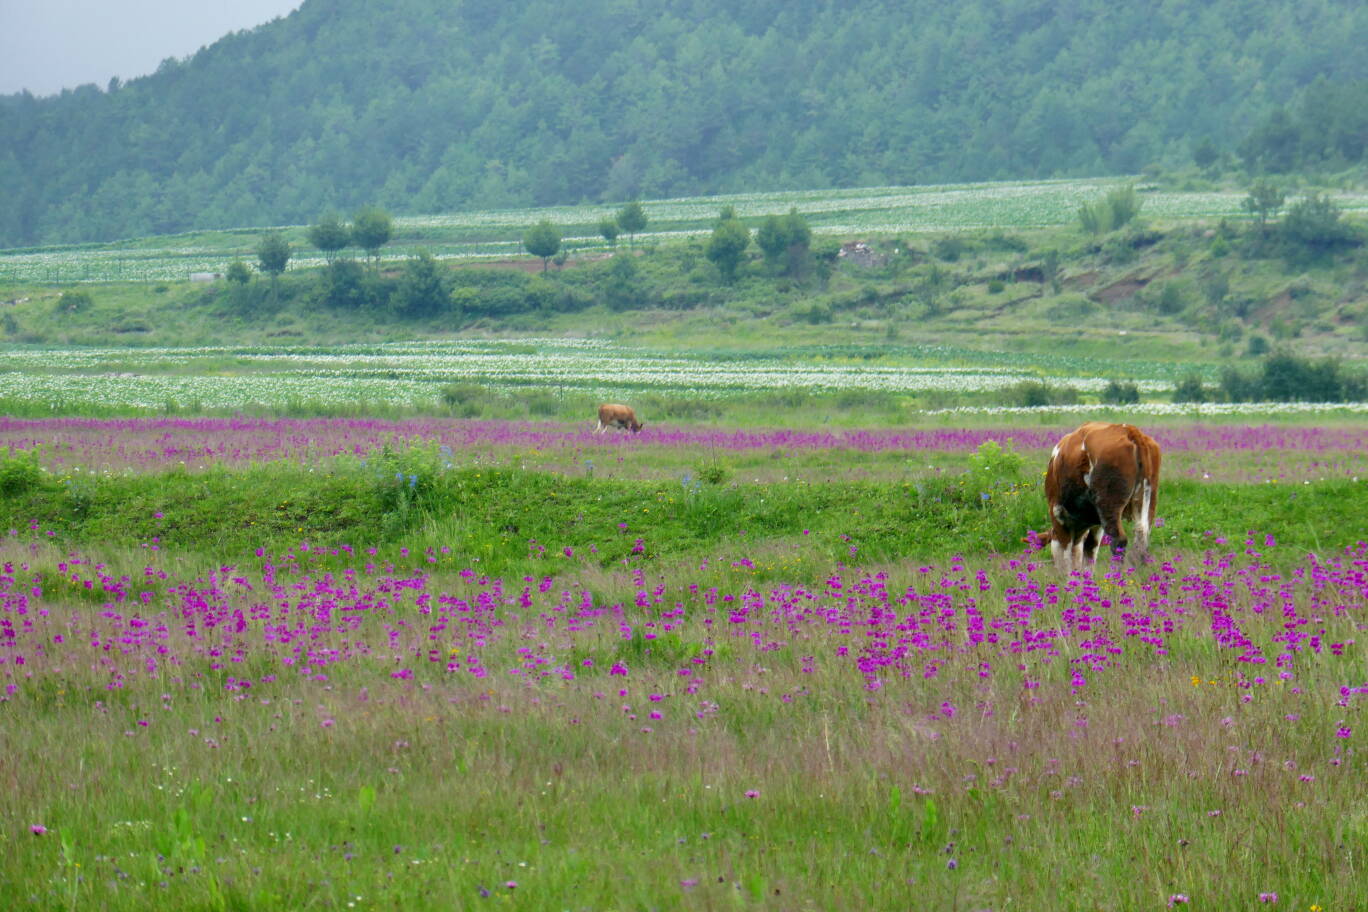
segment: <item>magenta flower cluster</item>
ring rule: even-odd
[[[970,453],[986,441],[1011,442],[1020,452],[1047,452],[1070,427],[902,430],[733,429],[651,423],[638,435],[594,435],[592,420],[573,424],[545,422],[432,419],[383,420],[367,419],[140,418],[122,419],[67,418],[31,419],[0,417],[0,447],[23,451],[41,447],[52,468],[76,466],[155,471],[177,463],[190,467],[282,461],[311,464],[345,455],[364,457],[386,446],[409,444],[437,445],[452,454],[495,449],[537,450],[579,465],[586,453],[609,448],[673,448],[691,451],[777,451],[850,450],[862,452],[900,451],[951,454]],[[1204,425],[1150,427],[1166,455],[1240,453],[1257,462],[1271,453],[1297,454],[1302,472],[1325,476],[1354,474],[1363,470],[1362,454],[1368,451],[1368,431],[1362,429],[1271,425]],[[1187,471],[1198,476],[1203,471],[1195,465]]]
[[[696,644],[647,681],[646,710],[652,723],[705,718],[721,711],[707,692],[720,649],[744,663],[763,663],[767,653],[794,647],[803,687],[775,695],[788,704],[816,692],[826,675],[855,676],[872,695],[899,681],[999,680],[1038,703],[1044,688],[1079,695],[1108,675],[1191,651],[1201,641],[1220,652],[1241,704],[1270,688],[1299,696],[1299,671],[1311,662],[1337,676],[1333,690],[1318,697],[1339,718],[1321,737],[1352,744],[1352,718],[1367,691],[1364,650],[1357,641],[1368,596],[1368,543],[1328,561],[1309,556],[1290,573],[1275,571],[1263,558],[1273,539],[1251,534],[1240,551],[1216,548],[1123,574],[1118,570],[1060,580],[1037,552],[1026,552],[991,572],[954,557],[945,568],[922,567],[910,585],[894,589],[886,572],[860,573],[839,566],[815,584],[730,585],[651,581],[644,565],[633,570],[634,597],[606,601],[570,577],[493,578],[468,567],[452,577],[458,585],[439,587],[429,568],[447,549],[411,555],[411,570],[365,558],[341,570],[322,568],[353,560],[348,552],[323,552],[305,545],[250,567],[226,567],[201,579],[175,579],[154,566],[136,576],[116,576],[74,554],[56,566],[63,585],[97,592],[103,604],[85,613],[49,610],[42,576],[9,562],[0,577],[0,699],[16,698],[33,679],[79,665],[90,666],[110,691],[168,676],[189,687],[213,686],[240,698],[267,690],[280,674],[326,683],[342,664],[404,686],[455,675],[460,681],[498,676],[523,683],[620,682],[622,698],[643,674],[630,644],[687,636]],[[992,715],[992,706],[939,698],[925,706],[926,723],[948,726]],[[145,712],[130,719],[128,735],[156,724]],[[1183,727],[1183,714],[1171,713],[1161,724]],[[1234,729],[1235,715],[1219,723]]]

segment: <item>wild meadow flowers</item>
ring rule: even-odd
[[[715,578],[651,580],[640,537],[625,563],[644,562],[629,574],[630,596],[604,599],[570,575],[504,580],[467,568],[445,583],[424,567],[432,552],[408,567],[370,561],[338,571],[316,565],[343,552],[300,547],[193,579],[178,579],[155,567],[120,577],[74,553],[41,570],[10,560],[0,578],[0,667],[12,693],[48,672],[68,674],[89,655],[108,673],[105,689],[120,689],[141,678],[161,681],[169,666],[201,675],[242,664],[270,671],[254,679],[228,673],[220,685],[229,692],[258,688],[294,671],[326,680],[329,666],[369,666],[388,655],[392,680],[435,680],[447,674],[567,681],[598,674],[629,679],[644,658],[652,670],[684,678],[694,694],[719,651],[791,654],[803,673],[855,674],[875,693],[900,681],[939,679],[952,667],[973,670],[967,681],[1011,680],[1031,692],[1051,678],[1079,695],[1119,669],[1193,653],[1215,659],[1174,675],[1193,688],[1234,687],[1243,706],[1273,690],[1301,696],[1298,673],[1307,664],[1346,672],[1325,695],[1324,712],[1342,711],[1326,734],[1341,742],[1353,740],[1352,716],[1368,693],[1368,682],[1348,675],[1364,654],[1357,637],[1363,598],[1368,598],[1368,544],[1331,557],[1312,555],[1283,572],[1263,560],[1277,549],[1269,536],[1249,535],[1241,552],[1213,550],[1131,571],[1056,579],[1030,551],[993,568],[954,558],[943,568],[921,567],[896,586],[888,570],[862,572],[838,566],[819,583],[778,583],[759,590],[745,584],[719,585]],[[52,614],[46,590],[91,592],[100,609]],[[928,719],[954,725],[966,712],[957,689],[935,702]],[[672,671],[661,667],[660,643],[687,660]],[[1214,720],[1217,729],[1237,730],[1241,716],[1229,712]],[[1189,725],[1184,714],[1162,714],[1165,727]],[[658,708],[678,696],[660,691],[648,695]],[[1282,714],[1287,725],[1305,724],[1302,711]],[[536,645],[511,646],[535,635]]]
[[[27,419],[0,417],[0,448],[36,453],[51,471],[162,471],[181,467],[191,471],[277,462],[323,467],[342,459],[364,460],[380,452],[420,448],[435,449],[434,464],[448,468],[478,460],[567,467],[588,465],[581,474],[595,475],[592,455],[604,465],[626,454],[674,459],[683,454],[710,452],[734,456],[789,454],[925,454],[932,459],[971,453],[989,441],[1024,452],[1046,454],[1068,427],[968,428],[886,430],[736,429],[685,424],[648,426],[640,434],[606,439],[593,433],[593,422],[573,423],[439,419],[268,419],[232,418]],[[1299,482],[1327,478],[1368,477],[1368,429],[1309,425],[1159,424],[1148,430],[1164,449],[1167,476],[1210,480]],[[418,480],[410,475],[395,480],[413,487]]]
[[[908,557],[875,550],[837,500],[785,500],[785,525],[751,522],[683,550],[664,540],[671,512],[695,508],[675,479],[588,522],[607,481],[596,476],[567,510],[550,510],[569,485],[493,488],[489,497],[545,498],[548,520],[530,532],[528,511],[495,519],[518,558],[496,566],[480,539],[442,536],[451,526],[423,516],[418,533],[384,536],[368,525],[348,545],[308,534],[258,539],[233,552],[184,553],[170,536],[196,504],[159,498],[161,471],[199,492],[215,480],[201,466],[295,460],[294,478],[320,477],[345,460],[359,465],[380,508],[397,517],[444,471],[491,475],[481,447],[564,449],[563,466],[582,466],[585,428],[518,422],[14,422],[0,424],[13,446],[38,449],[42,469],[12,464],[17,484],[39,470],[85,485],[84,472],[127,474],[143,547],[89,546],[40,517],[0,532],[0,772],[0,875],[28,907],[146,908],[238,905],[415,908],[503,903],[574,909],[625,905],[782,908],[1054,908],[1063,894],[1118,908],[1346,907],[1367,889],[1361,806],[1368,545],[1299,547],[1288,529],[1197,532],[1156,548],[1152,562],[1061,578],[1035,544]],[[856,462],[865,453],[960,453],[1009,437],[1023,453],[1052,445],[1055,428],[832,433],[653,428],[598,445],[628,458],[714,446],[740,456],[802,449]],[[1175,478],[1190,464],[1272,474],[1257,491],[1350,473],[1364,440],[1354,428],[1160,426]],[[327,509],[328,500],[281,483],[256,512]],[[773,486],[708,484],[728,511],[776,494]],[[432,455],[420,472],[387,458],[406,447]],[[600,476],[617,459],[592,450]],[[1177,490],[1194,499],[1207,487],[1196,480]],[[498,484],[535,473],[503,469]]]
[[[472,796],[441,787],[442,802],[468,810],[384,824],[385,852],[419,869],[430,862],[454,865],[473,896],[482,882],[544,898],[570,887],[552,873],[575,842],[562,808],[592,822],[604,773],[628,796],[611,803],[628,818],[654,801],[671,844],[704,845],[698,832],[723,833],[720,849],[673,851],[649,889],[718,890],[716,865],[745,838],[778,846],[736,814],[755,814],[778,833],[804,833],[832,814],[858,821],[848,836],[868,846],[868,874],[894,862],[932,879],[923,839],[956,846],[937,867],[987,908],[1012,895],[1013,885],[988,878],[983,859],[1030,868],[1011,846],[1049,833],[1077,851],[1078,815],[1106,815],[1106,829],[1157,851],[1176,833],[1199,854],[1249,838],[1250,819],[1274,802],[1293,822],[1351,797],[1363,774],[1354,727],[1368,691],[1362,640],[1368,596],[1368,543],[1335,555],[1285,555],[1263,534],[1200,552],[1170,554],[1130,572],[1101,565],[1095,575],[1059,578],[1037,552],[901,568],[834,565],[818,578],[754,585],[741,575],[658,566],[636,553],[608,576],[549,547],[547,574],[501,579],[445,554],[440,564],[415,551],[403,559],[305,545],[189,576],[164,557],[135,571],[52,550],[38,529],[8,541],[0,587],[0,712],[39,723],[49,713],[82,720],[72,744],[108,744],[106,764],[165,757],[195,774],[165,777],[190,817],[222,829],[253,857],[267,848],[249,817],[308,834],[280,801],[303,788],[311,811],[339,821],[385,802],[410,802],[408,779],[431,791],[439,768]],[[493,852],[522,843],[455,837],[480,803],[512,810],[536,795],[544,833],[543,860],[504,871]],[[30,787],[7,799],[5,819],[37,819],[82,843],[100,845],[112,828],[29,773]],[[165,844],[159,869],[216,870],[237,884],[266,879],[193,842]],[[1153,869],[1139,878],[1162,903],[1197,906],[1225,888],[1199,871],[1182,884]],[[1275,867],[1278,888],[1258,895],[1323,898],[1329,881]],[[318,876],[346,884],[350,862],[326,860],[339,835],[307,834]],[[762,865],[766,894],[831,896],[826,887]],[[167,873],[130,893],[201,889],[206,880]],[[265,763],[277,780],[238,790],[246,765]],[[1313,843],[1297,843],[1303,863],[1329,864]],[[744,872],[723,872],[723,884],[759,888]],[[90,880],[77,887],[90,900],[112,895]],[[116,880],[126,864],[90,858]],[[1265,853],[1291,850],[1271,829]],[[184,798],[212,782],[216,799]],[[325,780],[302,781],[321,762]]]

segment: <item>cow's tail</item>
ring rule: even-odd
[[[1142,531],[1141,538],[1141,548],[1146,547],[1157,504],[1160,451],[1157,444],[1137,428],[1127,425],[1127,435],[1135,453],[1137,473],[1136,484],[1132,497],[1139,495],[1141,499],[1139,509],[1140,515],[1136,517]]]
[[[1126,425],[1126,432],[1134,453],[1138,472],[1137,479],[1143,479],[1154,477],[1157,473],[1157,466],[1155,462],[1154,444],[1144,433],[1134,426]]]

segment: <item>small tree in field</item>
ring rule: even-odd
[[[544,219],[526,231],[523,237],[523,245],[528,252],[543,259],[543,273],[547,273],[548,261],[561,249],[561,231],[548,220]]]
[[[1261,178],[1252,185],[1249,193],[1242,203],[1245,210],[1256,216],[1261,232],[1265,231],[1268,219],[1275,216],[1285,201],[1285,193],[1266,178]]]
[[[768,216],[756,232],[755,241],[764,253],[768,263],[775,269],[786,258],[785,271],[792,276],[801,272],[810,247],[811,231],[806,220],[793,207],[786,216]]]
[[[737,269],[750,243],[750,232],[739,219],[735,217],[734,211],[728,212],[724,210],[723,216],[716,225],[706,248],[706,256],[718,268],[727,283],[734,281]]]
[[[318,222],[307,230],[308,241],[323,253],[326,261],[330,264],[334,261],[338,253],[352,243],[351,231],[336,214],[326,214]]]
[[[617,239],[621,231],[617,221],[613,216],[605,216],[599,221],[598,226],[599,233],[611,246],[615,247]]]
[[[262,236],[256,251],[260,270],[271,276],[273,304],[278,301],[278,278],[286,269],[292,252],[289,244],[279,232],[272,232]]]
[[[368,257],[377,263],[380,249],[392,238],[393,232],[392,219],[388,213],[378,207],[366,206],[355,214],[351,231],[351,239],[367,253]]]
[[[794,208],[783,218],[788,242],[786,253],[788,260],[787,268],[790,275],[798,275],[804,271],[810,253],[812,233],[808,221]]]
[[[246,263],[239,259],[235,259],[228,266],[224,277],[230,282],[240,286],[246,284],[250,281],[251,277],[250,269]]]
[[[616,222],[621,231],[629,234],[629,246],[634,246],[635,234],[643,230],[648,222],[647,217],[640,203],[635,200],[625,205],[616,215]]]
[[[436,315],[450,308],[450,289],[446,273],[429,251],[424,250],[406,262],[400,279],[391,301],[397,311],[407,316],[419,317]]]
[[[260,270],[272,276],[277,276],[285,271],[292,254],[291,246],[279,232],[272,232],[262,236],[256,249]]]

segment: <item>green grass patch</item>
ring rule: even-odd
[[[609,567],[637,554],[669,563],[728,555],[760,578],[777,578],[810,561],[884,562],[924,559],[946,554],[1018,553],[1027,530],[1046,527],[1040,484],[974,462],[965,473],[885,480],[768,482],[639,479],[563,474],[498,464],[443,470],[424,448],[316,469],[278,464],[193,472],[55,477],[39,470],[32,455],[0,459],[0,526],[20,530],[36,522],[59,542],[72,548],[159,549],[239,560],[260,548],[279,552],[307,543],[316,548],[436,549],[478,557],[487,572],[529,572],[570,563]],[[1368,497],[1364,484],[1347,479],[1301,484],[1232,484],[1178,479],[1161,487],[1155,548],[1201,548],[1216,535],[1240,541],[1249,530],[1275,534],[1284,546],[1323,554],[1355,541]]]

